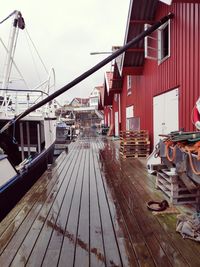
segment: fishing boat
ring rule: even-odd
[[[27,86],[23,86],[19,88],[15,88],[12,82],[12,88],[10,88],[11,75],[13,68],[22,76],[14,59],[18,34],[25,29],[25,23],[20,11],[15,11],[0,23],[12,18],[13,19],[11,33],[9,38],[8,49],[0,38],[0,40],[6,52],[6,60],[3,73],[3,79],[0,85],[0,204],[0,219],[2,219],[6,214],[35,182],[53,161],[53,157],[56,134],[56,127],[55,104],[54,99],[41,107],[34,110],[26,115],[26,111],[48,96],[52,91],[55,86],[55,73],[53,69],[47,74],[47,78],[38,85],[31,89]],[[19,121],[14,121],[19,114],[24,114]]]

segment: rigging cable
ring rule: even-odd
[[[13,58],[14,57],[11,57],[12,63],[16,69],[19,75],[27,88],[30,88],[26,82],[21,72],[17,66]],[[0,37],[0,41],[2,44],[7,53],[8,53],[8,50],[2,39]]]
[[[48,74],[48,71],[44,63],[44,62],[41,57],[34,43],[31,38],[29,33],[28,33],[27,29],[25,29],[28,37],[29,37],[30,40],[32,45],[33,45],[34,49],[35,49],[36,53],[40,60],[47,74]]]

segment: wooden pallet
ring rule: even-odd
[[[126,138],[124,139],[131,138],[149,138],[149,134],[147,130],[143,130],[139,131],[121,131],[120,134],[120,138]]]
[[[139,154],[147,154],[148,153],[149,155],[150,151],[150,148],[143,149],[139,148],[128,149],[120,148],[120,152],[126,154],[126,153]]]
[[[147,138],[139,138],[141,139],[136,138],[124,139],[126,138],[121,139],[123,138],[120,138],[120,145],[149,145],[150,143],[149,139]]]
[[[193,190],[193,193],[189,192],[178,176],[175,172],[171,172],[168,170],[157,171],[156,184],[156,188],[161,190],[169,199],[171,203],[176,205],[181,204],[197,204],[199,201],[199,190]]]
[[[126,153],[120,152],[121,157],[124,158],[145,158],[149,156],[149,153]]]
[[[126,158],[131,158],[129,157],[135,158],[144,157],[148,157],[150,152],[150,146],[149,135],[148,131],[144,130],[140,130],[142,131],[130,131],[120,132],[120,153],[121,157]]]

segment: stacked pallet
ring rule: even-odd
[[[150,144],[148,131],[144,130],[140,130],[142,131],[125,131],[120,132],[120,155],[124,158],[132,157],[136,158],[141,157],[146,157],[149,155],[150,149]]]
[[[169,201],[173,204],[177,205],[178,204],[198,204],[199,198],[199,190],[195,189],[191,192],[189,191],[180,179],[178,175],[177,175],[175,171],[172,171],[164,169],[162,170],[157,172],[156,183],[156,188],[161,190],[169,199]]]

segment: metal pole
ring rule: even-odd
[[[128,43],[117,50],[112,54],[103,60],[87,71],[82,74],[66,85],[49,96],[44,99],[38,103],[34,105],[22,113],[17,116],[16,118],[11,121],[8,122],[0,131],[0,133],[4,132],[5,130],[18,121],[33,111],[47,103],[60,95],[68,90],[88,77],[95,72],[114,59],[124,52],[132,46],[139,42],[141,40],[145,38],[145,37],[153,32],[170,19],[174,17],[174,13],[169,13],[168,15],[162,18],[157,22],[151,26],[151,27],[144,31],[134,38],[129,42]]]

